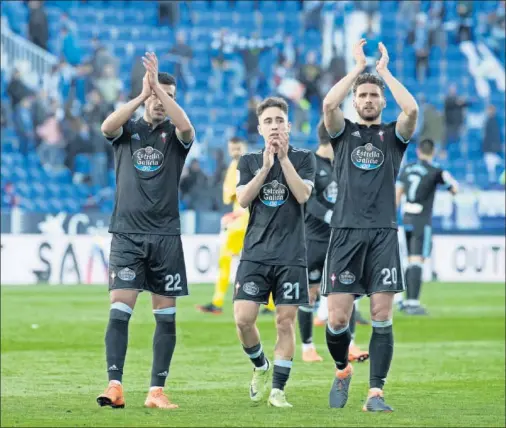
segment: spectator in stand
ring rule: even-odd
[[[504,47],[506,35],[506,31],[505,6],[506,2],[504,0],[499,2],[496,11],[492,12],[487,18],[487,26],[489,30],[486,40],[487,43],[495,53],[499,56],[504,64],[505,58],[505,51]]]
[[[61,48],[61,54],[67,63],[73,66],[78,66],[81,62],[81,52],[79,47],[77,43],[76,35],[70,31],[67,27],[62,27],[60,32]]]
[[[262,73],[259,67],[260,56],[262,52],[272,47],[272,45],[259,38],[258,32],[254,32],[249,40],[246,41],[246,47],[239,45],[239,52],[241,53],[246,73],[246,83],[249,97],[255,95],[258,91],[258,87],[259,81],[262,76]]]
[[[185,168],[181,177],[180,185],[181,193],[181,198],[189,210],[212,210],[213,206],[213,200],[211,192],[209,190],[209,185],[208,178],[205,173],[201,170],[200,164],[197,159],[192,159],[189,168]]]
[[[35,44],[41,48],[47,50],[49,34],[48,22],[47,15],[43,6],[42,2],[37,0],[31,0],[28,4],[30,11],[29,21],[28,28],[29,39]]]
[[[416,60],[416,67],[415,71],[418,82],[423,83],[427,77],[428,67],[428,59],[430,51],[429,38],[429,27],[427,23],[427,15],[423,13],[417,13],[415,27],[409,34],[408,39],[409,43],[412,44],[415,50]]]
[[[102,76],[103,70],[107,65],[111,65],[115,68],[119,67],[119,62],[117,58],[109,52],[109,51],[101,42],[96,36],[91,39],[92,52],[91,57],[86,64],[86,68],[88,73],[92,80]]]
[[[445,9],[444,2],[440,0],[432,1],[430,7],[428,14],[429,14],[429,22],[428,26],[429,30],[429,46],[438,46],[441,48],[446,48],[446,34],[444,30],[443,25],[445,14]]]
[[[93,84],[100,94],[104,102],[108,108],[112,107],[119,97],[120,94],[123,89],[123,83],[117,76],[113,65],[107,64],[104,68],[101,76],[94,81]]]
[[[54,103],[48,116],[44,122],[36,128],[36,132],[41,141],[41,143],[37,150],[41,163],[45,169],[54,171],[64,168],[65,152],[65,143],[62,134],[59,121],[57,117],[56,105],[55,107]]]
[[[190,62],[193,57],[193,52],[191,48],[187,43],[186,38],[186,33],[181,30],[176,33],[176,44],[170,49],[169,53],[160,59],[168,59],[169,61],[174,63],[174,75],[177,81],[182,83],[183,88],[193,87],[195,82],[189,67]]]
[[[0,105],[0,125],[2,132],[5,128],[9,127],[9,123],[7,106],[6,105],[7,103],[2,102]]]
[[[261,99],[257,96],[249,98],[248,103],[247,114],[247,118],[245,123],[248,143],[251,146],[255,146],[257,142],[258,138],[258,120],[256,112],[257,105],[260,103]]]
[[[458,25],[458,43],[472,39],[472,33],[473,17],[472,19],[473,11],[473,1],[467,0],[459,0],[457,4],[457,12],[459,16]]]
[[[66,11],[62,11],[61,15],[60,16],[60,26],[68,29],[68,31],[74,34],[77,32],[77,26],[76,22],[71,19],[69,15]]]
[[[14,109],[14,125],[16,133],[19,138],[20,148],[19,146],[20,151],[23,155],[27,155],[30,149],[35,146],[35,139],[32,110],[31,111],[33,98],[30,96],[26,96],[18,103]]]
[[[14,69],[12,75],[11,79],[7,87],[7,93],[10,99],[12,108],[14,111],[21,100],[28,96],[33,96],[34,92],[23,82],[21,74],[18,69]]]
[[[321,80],[321,93],[328,93],[332,86],[333,86],[347,74],[346,69],[346,63],[344,58],[341,52],[333,45],[333,55],[331,60]]]
[[[465,97],[459,97],[457,94],[457,87],[455,84],[451,84],[444,103],[444,115],[446,135],[444,145],[441,152],[441,158],[446,160],[447,152],[447,148],[450,144],[459,143],[461,139],[463,125],[464,123],[464,109],[471,104]]]
[[[228,29],[221,29],[218,38],[213,40],[211,47],[212,81],[211,86],[216,95],[220,97],[223,96],[224,86],[224,72],[231,71],[233,75],[230,82],[232,96],[237,96],[241,97],[246,95],[246,92],[242,86],[244,81],[244,65],[233,54],[233,48],[227,43],[228,33]]]
[[[293,37],[290,35],[286,35],[288,36],[285,36],[282,50],[282,54],[286,60],[292,64],[297,64],[298,62],[298,58],[297,51],[294,44]]]
[[[322,24],[321,13],[324,6],[324,2],[319,0],[306,0],[303,2],[304,20],[304,30],[306,31],[311,29],[320,31]]]
[[[85,106],[84,104],[83,109],[83,117],[86,122],[94,129],[99,132],[102,123],[112,110],[112,108],[108,108],[103,99],[100,93],[96,88],[87,94]]]
[[[503,160],[500,155],[500,153],[504,153],[504,149],[503,138],[501,134],[501,129],[495,106],[490,104],[487,108],[487,118],[485,122],[485,127],[483,135],[482,150],[488,173],[489,181],[491,183],[497,183],[497,167],[502,164]]]
[[[319,88],[320,86],[320,80],[322,76],[322,70],[320,66],[317,62],[317,55],[315,51],[309,51],[306,56],[305,63],[299,68],[298,79],[305,87],[305,98],[315,105],[320,105],[322,99]]]
[[[417,134],[417,140],[420,141],[427,139],[433,140],[438,151],[441,148],[444,137],[444,121],[443,116],[436,108],[436,107],[428,102],[423,94],[419,94],[418,98],[420,109],[420,113],[418,119],[419,132]]]
[[[171,28],[177,28],[180,18],[180,5],[178,0],[158,0],[158,9],[159,23],[162,24],[168,23]]]
[[[50,112],[53,105],[52,100],[48,96],[45,90],[41,89],[36,95],[33,100],[32,107],[32,115],[33,125],[34,129],[35,129],[44,123],[48,117]],[[35,145],[38,146],[41,141],[35,132]]]
[[[421,9],[421,0],[414,0],[412,1],[405,1],[399,2],[399,7],[397,13],[398,27],[403,28],[409,32],[414,27],[416,22],[416,18]]]
[[[62,81],[62,77],[60,71],[60,64],[53,64],[51,68],[51,72],[48,74],[44,74],[42,84],[43,89],[49,98],[58,100],[62,102],[61,85]]]

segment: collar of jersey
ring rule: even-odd
[[[262,154],[265,150],[265,145],[263,148],[262,146],[261,152]],[[289,151],[293,149],[293,148],[290,144],[289,147]],[[277,158],[277,154],[273,155]]]
[[[361,124],[357,123],[357,125],[359,128],[366,129],[377,129],[381,128],[383,124],[377,125],[379,124],[375,124],[368,126],[364,124]]]
[[[145,126],[152,126],[152,124],[146,121],[145,121],[143,117],[141,117],[140,120],[141,124],[143,124]],[[157,128],[161,127],[159,126],[170,120],[169,117],[165,117],[165,119],[159,124]]]

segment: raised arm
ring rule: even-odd
[[[169,116],[176,129],[176,133],[178,137],[182,142],[189,143],[193,141],[195,134],[194,129],[188,117],[183,109],[178,105],[176,101],[165,92],[160,85],[158,79],[158,61],[156,55],[153,53],[148,52],[144,58],[143,56],[143,64],[148,72],[151,86],[152,89],[161,102],[167,115]]]
[[[101,130],[104,136],[108,138],[117,138],[123,133],[122,126],[132,117],[135,112],[145,101],[151,94],[151,88],[149,83],[148,74],[146,73],[143,79],[143,86],[141,94],[128,102],[112,113],[105,119],[101,126]]]
[[[356,63],[355,68],[343,78],[333,86],[323,100],[323,107],[324,123],[328,133],[332,137],[336,137],[344,130],[345,124],[344,116],[340,106],[347,96],[354,83],[358,76],[362,73],[366,66],[366,58],[362,48],[366,43],[366,39],[360,39],[354,47],[354,56]]]
[[[384,81],[402,111],[398,117],[396,127],[396,133],[406,142],[411,138],[415,131],[418,115],[418,104],[414,98],[402,83],[395,78],[387,68],[389,60],[388,51],[381,41],[378,46],[382,55],[379,61],[376,62],[376,69],[379,75]]]
[[[247,208],[250,204],[257,196],[266,179],[269,172],[274,162],[274,156],[271,147],[266,147],[263,154],[263,166],[256,175],[252,176],[246,164],[244,156],[240,159],[238,166],[238,184],[236,190],[237,200],[242,208]]]

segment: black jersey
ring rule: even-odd
[[[315,184],[310,198],[307,203],[305,222],[307,239],[309,240],[329,242],[330,234],[330,223],[332,215],[332,211],[336,200],[338,190],[336,182],[334,178],[333,167],[330,159],[315,154],[316,162]]]
[[[304,222],[305,204],[300,204],[292,194],[283,173],[279,160],[275,154],[274,163],[258,195],[251,203],[249,207],[250,215],[241,260],[259,262],[269,265],[282,265],[307,266]],[[288,153],[289,158],[300,177],[314,187],[315,169],[315,156],[311,151],[290,147]],[[249,153],[242,156],[238,165],[238,187],[246,185],[256,175],[263,165],[263,150],[253,153]]]
[[[395,192],[395,185],[400,166],[407,144],[395,131],[396,122],[385,124],[368,126],[351,122],[346,119],[345,126],[339,135],[330,139],[335,151],[334,168],[338,191],[330,227],[337,228],[397,228]]]
[[[404,209],[403,223],[421,225],[430,225],[432,222],[432,212],[436,189],[439,184],[450,186],[450,176],[445,173],[442,169],[424,160],[422,160],[406,165],[400,174],[398,182],[404,189],[406,200],[403,207]]]
[[[135,121],[130,119],[123,125],[121,136],[111,139],[115,157],[116,189],[114,210],[110,222],[109,233],[133,233],[167,235],[179,235],[181,231],[179,215],[179,202],[178,191],[181,173],[192,142],[184,143],[178,139],[175,127],[168,119],[154,128],[142,118]]]

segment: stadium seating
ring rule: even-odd
[[[251,34],[256,25],[254,7],[263,13],[261,34],[290,33],[294,38],[296,45],[304,45],[304,51],[321,50],[322,36],[316,29],[303,34],[302,15],[299,1],[260,1],[255,3],[246,1],[194,1],[181,3],[181,21],[178,28],[187,30],[189,43],[193,49],[195,58],[192,67],[196,82],[196,87],[181,94],[180,100],[196,125],[197,136],[202,140],[212,128],[212,138],[205,140],[210,147],[222,146],[224,137],[245,121],[247,99],[238,97],[216,101],[206,88],[212,71],[210,59],[212,34],[225,26],[242,35]],[[175,39],[174,30],[167,25],[158,24],[157,2],[131,1],[88,1],[45,1],[50,27],[49,51],[58,54],[61,11],[66,11],[77,26],[77,39],[84,58],[91,53],[90,38],[96,36],[120,59],[119,74],[128,92],[130,84],[130,69],[133,60],[151,48],[161,55],[169,50]],[[381,37],[390,48],[392,69],[413,94],[425,93],[427,98],[441,111],[449,82],[456,83],[462,95],[479,98],[467,67],[467,59],[456,44],[450,44],[445,51],[434,46],[429,59],[429,77],[422,85],[417,82],[414,75],[414,49],[405,42],[407,35],[398,22],[396,1],[381,1],[380,5],[381,23]],[[85,207],[94,189],[86,184],[73,184],[69,171],[50,173],[43,169],[35,152],[25,157],[18,152],[18,138],[11,128],[2,133],[2,187],[9,182],[14,184],[14,192],[26,209],[39,211],[78,210]],[[459,146],[450,146],[447,165],[457,178],[480,187],[488,186],[481,150],[482,129],[470,128],[463,134],[462,143],[466,143],[467,152],[462,154]],[[23,36],[27,34],[28,11],[24,2],[9,2],[2,6],[2,15],[6,16],[12,29]],[[269,79],[274,59],[273,52],[266,51],[261,58],[262,69]],[[76,158],[76,171],[86,174],[91,170],[91,162],[88,156],[80,155]],[[500,112],[505,112],[504,93],[493,87],[491,100]],[[390,95],[384,117],[386,121],[393,120],[398,113],[398,109]],[[476,2],[473,18],[475,22],[478,11],[495,9],[494,2]],[[308,139],[304,136],[296,136],[296,144],[314,147],[315,133]],[[446,2],[448,20],[456,16],[456,0]],[[469,108],[470,114],[482,114],[485,105],[482,100]],[[310,118],[314,130],[319,117],[318,106],[313,106]],[[112,201],[106,197],[99,205],[102,210],[110,209]],[[11,205],[13,199],[3,196],[2,210]],[[6,98],[4,73],[2,72],[2,98]],[[408,161],[414,158],[414,147],[409,147]],[[111,170],[108,178],[110,186],[114,186],[114,176]],[[426,10],[429,2],[423,1],[421,9]],[[347,14],[354,10],[352,4],[347,6]],[[343,18],[339,16],[335,22],[343,22]],[[504,127],[504,115],[500,114],[501,120]],[[264,88],[264,96],[269,89]]]

